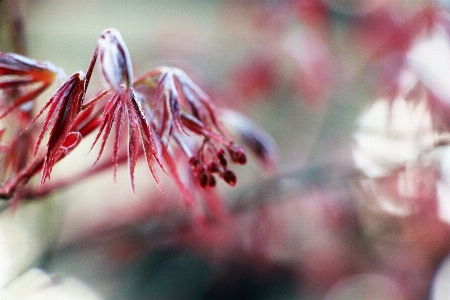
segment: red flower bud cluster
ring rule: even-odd
[[[223,179],[226,183],[233,187],[236,184],[237,180],[235,173],[227,168],[228,163],[224,149],[218,149],[212,156],[211,154],[208,161],[205,157],[204,151],[200,151],[196,156],[192,156],[189,160],[195,180],[202,188],[213,187],[216,185],[216,179],[214,175],[216,175]],[[232,162],[240,164],[245,164],[247,160],[245,152],[243,148],[231,145],[227,147],[230,158]]]

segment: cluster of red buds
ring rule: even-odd
[[[173,158],[168,151],[168,144],[177,145],[188,159],[195,181],[203,188],[216,186],[215,173],[232,187],[236,184],[236,174],[227,167],[227,157],[225,150],[233,163],[245,164],[247,160],[244,148],[234,145],[232,141],[228,139],[224,129],[217,117],[215,108],[205,93],[181,70],[176,68],[160,67],[146,74],[136,81],[135,85],[140,94],[155,101],[142,101],[146,112],[150,116],[152,130],[157,138],[156,144],[158,153],[160,152],[169,168],[175,165]],[[145,87],[156,87],[152,98]],[[176,170],[173,168],[170,173],[177,174]],[[176,180],[181,180],[176,174]],[[194,135],[198,140],[193,139]]]
[[[231,186],[235,186],[237,179],[235,173],[227,168],[227,160],[225,151],[221,148],[215,151],[213,147],[208,147],[205,142],[196,155],[189,158],[189,163],[191,166],[196,180],[200,186],[205,187],[209,186],[213,188],[216,184],[216,179],[214,175],[215,173]],[[244,149],[241,147],[231,145],[225,148],[227,148],[231,161],[238,164],[245,164],[247,160]]]
[[[161,188],[155,167],[157,165],[174,179],[188,203],[192,203],[188,178],[179,172],[183,165],[181,158],[190,166],[190,177],[202,188],[216,186],[215,174],[233,187],[236,183],[236,174],[229,169],[228,161],[238,164],[245,164],[247,159],[244,149],[236,145],[217,117],[216,109],[204,92],[180,69],[168,67],[158,67],[134,80],[129,52],[119,32],[112,28],[103,32],[98,41],[86,73],[78,72],[69,77],[56,91],[37,115],[27,114],[27,124],[9,146],[26,136],[26,132],[35,132],[36,127],[41,128],[37,138],[29,139],[24,146],[32,154],[24,166],[10,175],[0,188],[0,197],[7,199],[17,195],[19,188],[24,186],[32,176],[42,171],[40,191],[50,178],[54,165],[74,150],[86,135],[98,131],[92,147],[100,140],[100,148],[96,164],[100,160],[109,137],[114,128],[112,159],[115,175],[118,164],[128,161],[131,184],[134,191],[134,172],[138,158],[144,154],[148,166],[157,184]],[[33,106],[37,97],[53,83],[61,72],[50,63],[42,63],[14,54],[0,54],[0,99],[3,110],[0,114],[1,119]],[[107,87],[89,101],[85,100],[91,76],[98,59],[100,66],[101,74]],[[120,151],[125,127],[128,132],[127,152],[124,157]],[[40,151],[42,141],[49,131],[45,152]],[[37,120],[46,110],[47,115],[41,126]],[[8,152],[8,145],[4,145],[1,152]],[[12,153],[7,160],[18,160]]]

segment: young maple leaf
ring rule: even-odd
[[[113,94],[107,103],[103,112],[103,119],[93,145],[94,146],[103,133],[103,137],[97,161],[103,153],[104,147],[113,127],[115,131],[113,152],[114,172],[115,177],[118,163],[118,154],[123,126],[126,121],[128,124],[128,156],[129,170],[133,192],[135,188],[134,183],[134,172],[139,152],[139,145],[141,139],[148,166],[159,187],[159,181],[154,168],[154,163],[156,158],[152,134],[139,99],[133,89],[133,78],[131,61],[128,50],[119,32],[114,29],[109,29],[104,31],[99,40],[98,45],[98,54],[102,74],[105,81],[109,86],[113,92]]]
[[[29,58],[13,53],[0,53],[0,90],[6,93],[12,93],[11,97],[4,97],[6,98],[1,100],[8,103],[2,103],[2,106],[6,108],[0,113],[0,118],[3,118],[11,112],[24,104],[33,100],[49,87],[55,80],[62,71],[57,68],[52,64],[48,62],[38,62]],[[12,98],[12,103],[9,103],[8,98]],[[23,91],[22,93],[16,94],[19,91]]]
[[[191,193],[178,173],[177,169],[180,164],[175,149],[181,149],[187,157],[193,178],[197,184],[203,188],[216,186],[216,175],[233,187],[236,183],[236,175],[229,169],[227,163],[229,157],[233,163],[246,164],[246,155],[243,148],[235,145],[229,140],[218,119],[214,106],[204,92],[180,69],[167,67],[160,67],[144,75],[135,82],[135,86],[139,89],[147,101],[143,101],[143,106],[151,117],[151,128],[154,133],[158,156],[162,157],[170,173],[188,201],[191,202]],[[154,87],[155,91],[152,95],[146,92],[145,87]],[[196,138],[199,143],[192,143],[192,138]]]
[[[79,142],[81,136],[72,130],[73,126],[80,111],[82,103],[84,100],[86,84],[86,78],[80,71],[71,76],[53,95],[35,118],[30,122],[33,123],[48,107],[48,113],[39,136],[35,149],[36,155],[42,140],[50,125],[53,124],[48,140],[45,160],[43,168],[43,173],[41,181],[41,188],[50,175],[53,167],[60,157],[62,153],[67,152],[67,149],[72,147]]]

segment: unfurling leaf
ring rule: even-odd
[[[118,31],[114,29],[108,29],[103,32],[98,42],[99,49],[98,53],[101,67],[102,75],[111,88],[117,91],[127,90],[131,87],[133,81],[131,60],[126,45]]]
[[[0,114],[1,119],[24,104],[33,100],[49,87],[55,80],[62,71],[57,68],[52,64],[48,62],[38,62],[29,58],[13,53],[0,53],[0,90],[1,90],[7,93],[11,92],[12,93],[20,92],[18,96],[10,97],[13,99],[2,99],[2,106],[6,107]]]
[[[84,99],[85,91],[85,78],[83,74],[79,72],[71,76],[53,95],[39,113],[32,121],[32,124],[48,107],[48,113],[38,139],[35,149],[35,153],[37,152],[42,140],[50,125],[53,123],[53,126],[50,132],[47,148],[45,161],[43,169],[43,174],[41,182],[41,187],[49,177],[53,167],[64,149],[67,150],[67,146],[71,144],[67,138],[72,132],[72,128],[79,113]]]

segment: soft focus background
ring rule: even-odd
[[[24,204],[14,213],[3,209],[0,221],[0,299],[440,299],[450,299],[450,167],[448,123],[450,112],[450,23],[447,1],[369,0],[358,1],[310,0],[271,0],[102,1],[43,0],[18,2],[23,17],[27,56],[40,61],[47,60],[64,69],[66,76],[86,69],[98,38],[104,29],[113,27],[120,31],[130,51],[134,74],[138,75],[161,65],[180,67],[210,95],[216,105],[241,112],[267,131],[277,144],[277,168],[264,171],[254,158],[238,169],[238,184],[234,187],[218,186],[227,207],[226,215],[202,224],[193,223],[174,185],[164,178],[165,195],[157,189],[145,166],[138,166],[136,195],[132,194],[126,168],[120,170],[114,184],[112,172],[105,172],[35,202]],[[52,177],[65,176],[91,166],[97,156],[85,147],[77,150],[57,166]],[[1,17],[0,52],[13,51],[6,18]],[[88,92],[93,96],[102,83],[95,74]],[[2,0],[1,16],[6,15],[8,1]]]

